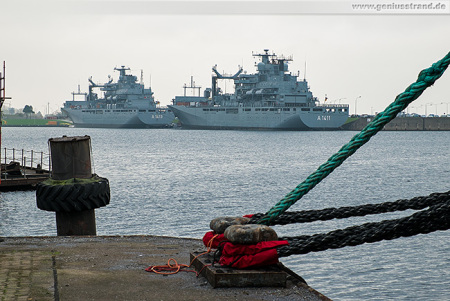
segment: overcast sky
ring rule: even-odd
[[[139,78],[143,69],[145,86],[151,85],[156,99],[164,105],[170,104],[174,97],[183,93],[183,86],[193,75],[196,84],[206,88],[211,86],[211,67],[216,64],[219,72],[236,73],[240,64],[249,73],[254,73],[256,58],[252,57],[252,52],[262,52],[266,47],[277,54],[292,55],[294,60],[290,64],[290,72],[300,71],[302,79],[307,63],[306,78],[314,95],[323,101],[326,94],[331,102],[350,103],[350,112],[354,114],[356,98],[358,114],[380,112],[410,84],[416,80],[418,73],[443,57],[450,51],[450,15],[375,14],[369,15],[335,12],[323,7],[291,13],[280,2],[267,1],[263,9],[257,6],[262,2],[246,2],[243,12],[236,4],[224,8],[223,3],[203,8],[195,2],[173,2],[173,10],[149,11],[156,6],[131,6],[125,1],[66,1],[58,2],[40,1],[0,0],[0,61],[6,61],[7,96],[13,97],[3,107],[21,108],[31,104],[36,111],[46,112],[49,105],[51,111],[59,110],[65,100],[70,100],[72,92],[80,85],[82,91],[87,91],[90,75],[95,82],[104,83],[110,74],[116,80],[119,73],[112,70],[124,64]],[[447,114],[450,101],[450,70],[410,106],[410,112],[424,113],[427,104],[427,113]],[[230,81],[224,89],[231,91],[232,85]],[[270,5],[274,10],[274,14],[270,14]]]

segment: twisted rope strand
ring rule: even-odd
[[[413,236],[419,234],[425,234],[441,230],[446,230],[450,229],[450,200],[430,207],[429,209],[420,211],[410,216],[392,220],[387,220],[379,222],[366,223],[361,225],[340,229],[326,233],[317,234],[309,236],[305,235],[294,237],[280,237],[279,239],[288,241],[290,245],[278,247],[277,251],[279,256],[284,257],[296,254],[303,254],[331,249],[341,248],[347,246],[353,246],[385,240],[391,240],[396,238]]]
[[[337,208],[329,208],[318,210],[307,210],[295,212],[285,212],[276,218],[272,220],[270,225],[285,225],[295,223],[305,223],[317,221],[323,221],[335,219],[342,219],[350,217],[361,216],[398,211],[403,211],[408,209],[419,210],[445,202],[450,201],[450,191],[442,193],[433,193],[428,196],[421,196],[410,199],[402,199],[392,202],[387,202],[376,204],[368,204],[356,206],[349,206]],[[259,219],[264,216],[263,212],[252,215]]]
[[[271,221],[287,210],[291,206],[306,194],[331,173],[336,168],[339,166],[358,149],[368,141],[400,112],[406,108],[410,103],[416,99],[423,93],[425,89],[434,84],[435,81],[440,78],[447,68],[450,63],[450,51],[445,57],[428,68],[421,71],[416,82],[407,87],[405,91],[397,96],[394,102],[389,105],[385,110],[377,115],[361,132],[356,135],[334,155],[333,155],[305,180],[301,183],[268,211],[265,216],[258,220],[256,218],[251,220],[250,223],[255,223],[269,225]]]

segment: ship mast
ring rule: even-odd
[[[114,67],[116,68],[113,69],[120,72],[120,77],[124,77],[126,76],[126,72],[124,71],[129,70],[131,69],[129,68],[125,68],[124,64],[123,66],[122,64],[121,68]]]
[[[80,85],[78,85],[78,92],[73,92],[71,93],[73,96],[72,100],[75,101],[75,96],[78,95],[84,95],[85,101],[87,100],[87,94],[86,92],[82,93],[80,89]]]
[[[186,96],[186,89],[198,89],[198,95],[200,98],[201,90],[201,86],[196,86],[194,81],[193,80],[193,76],[191,76],[191,81],[190,86],[187,86],[185,83],[183,87],[184,91],[184,96]]]

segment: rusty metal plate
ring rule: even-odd
[[[276,265],[254,269],[237,269],[222,267],[217,263],[213,266],[211,265],[213,261],[213,256],[210,254],[202,255],[194,260],[194,258],[200,254],[199,252],[190,253],[191,260],[197,272],[201,275],[205,277],[213,288],[228,287],[286,287],[287,273],[278,266]]]

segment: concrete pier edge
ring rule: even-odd
[[[212,288],[204,277],[196,277],[194,273],[181,272],[173,275],[163,276],[144,271],[148,266],[166,264],[169,258],[175,258],[179,263],[190,264],[190,252],[206,250],[200,239],[140,235],[128,236],[58,236],[20,237],[0,237],[0,300],[151,300],[208,300],[214,298],[222,300],[331,300],[309,286],[290,277],[286,288],[272,287]]]

